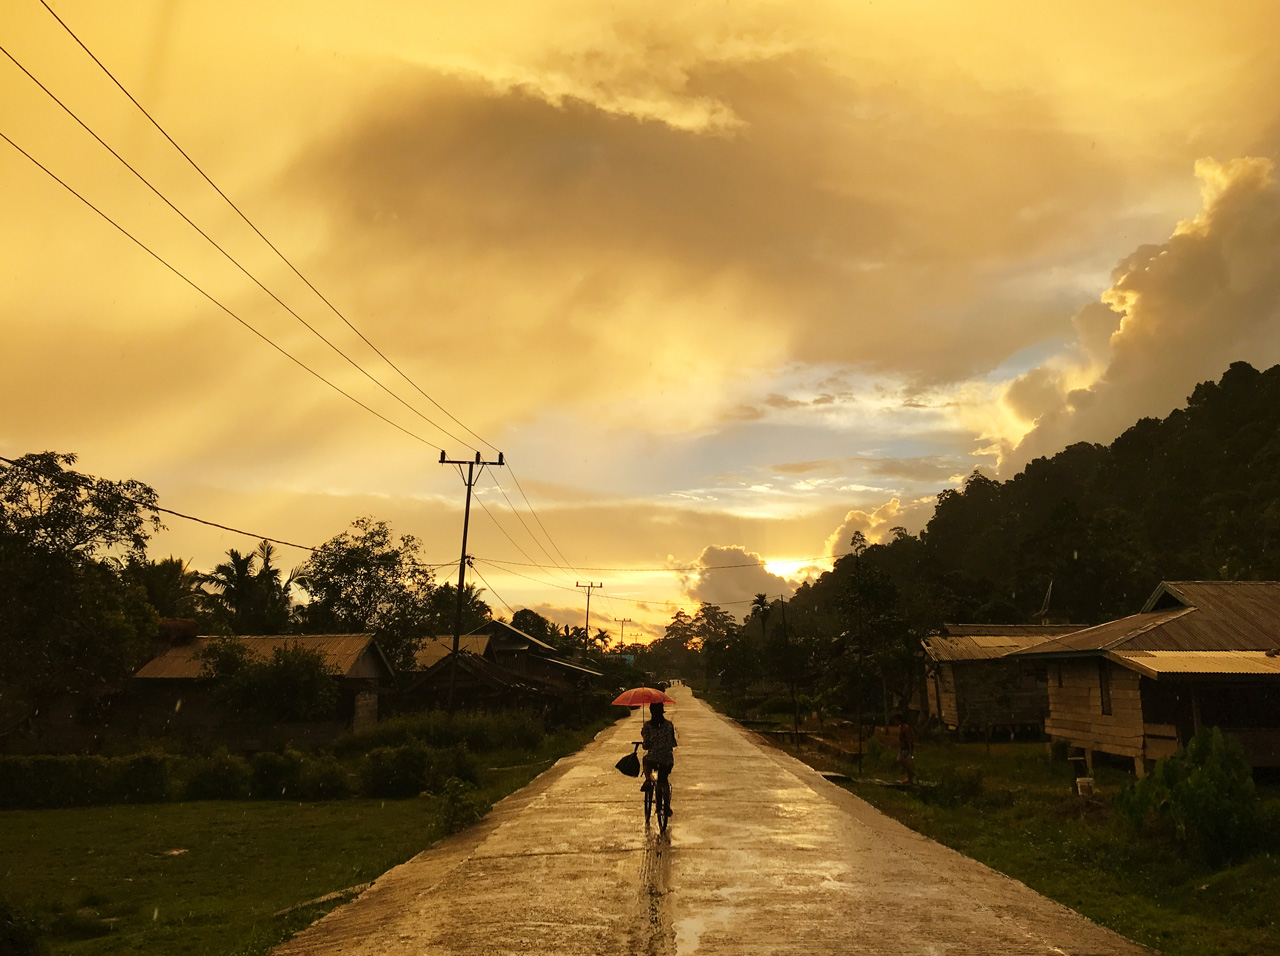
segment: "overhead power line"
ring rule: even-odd
[[[764,563],[740,563],[727,565],[666,566],[644,567],[583,567],[578,570],[598,572],[687,572],[752,568],[766,568]],[[481,559],[491,563],[521,567],[533,567],[550,571],[554,566],[509,561],[504,559]],[[796,559],[785,563],[801,563],[835,561],[843,555]]]
[[[501,597],[496,590],[492,587],[479,570],[472,565],[471,568],[488,590],[513,616],[516,612],[507,601]]]
[[[311,291],[374,352],[412,387],[456,424],[475,438],[495,451],[499,450],[458,419],[417,384],[404,372],[335,306],[249,218],[231,198],[208,176],[202,168],[176,141],[139,101],[129,91],[45,0],[39,1],[76,43],[155,128],[178,152],[204,181],[233,209],[240,218]],[[471,443],[455,438],[454,440],[467,445]]]
[[[229,262],[322,342],[368,379],[415,415],[453,440],[463,444],[468,444],[425,415],[380,381],[286,303],[195,222],[87,124],[51,90],[34,75],[1,44],[0,51],[69,116],[156,196],[188,224]]]
[[[195,160],[168,132],[159,122],[129,91],[106,65],[84,42],[66,21],[62,19],[46,0],[40,0],[41,4],[71,38],[93,61],[120,91],[160,134],[164,137],[192,168],[227,204],[237,215],[308,288],[381,359],[417,392],[466,432],[480,442],[497,452],[497,447],[459,419],[422,388],[381,349],[360,330],[329,298],[324,295],[262,231],[227,194],[221,189]],[[401,397],[393,392],[352,359],[322,336],[281,301],[281,303],[286,309],[324,341],[341,354],[364,374],[415,413],[450,437],[463,444],[469,443],[456,438],[445,429],[417,410],[407,405]],[[552,537],[537,513],[513,470],[509,469],[513,479],[528,509],[541,529],[543,534],[564,563],[565,568],[573,570],[562,550]],[[240,267],[253,280],[279,302],[280,300],[247,271]],[[508,497],[508,503],[512,508],[512,512],[524,523],[518,512]],[[67,111],[79,122],[78,118],[68,109]],[[505,498],[507,492],[499,487]],[[530,535],[537,543],[537,536]],[[46,89],[50,96],[54,95]],[[53,97],[61,105],[57,98]],[[551,558],[549,551],[547,556]],[[119,156],[112,150],[113,154]],[[540,548],[542,543],[538,542]]]
[[[543,586],[578,593],[577,588],[542,580],[504,566],[492,560],[476,557],[473,561],[487,564],[505,573],[512,574]],[[658,601],[630,598],[616,595],[617,600],[635,604],[653,607],[671,607],[680,608],[697,607],[710,602],[696,601],[680,602]],[[726,606],[752,603],[753,598],[735,601],[715,602],[718,606]]]
[[[259,338],[299,367],[341,395],[397,430],[419,442],[437,450],[441,450],[439,446],[395,422],[355,397],[284,349],[191,279],[126,229],[15,142],[6,134],[0,131],[0,137],[65,189],[176,276]]]
[[[114,496],[121,500],[138,505],[144,508],[247,537],[301,550],[316,553],[322,549],[293,542],[256,532],[251,532],[174,510],[150,504],[119,492],[113,492]],[[31,474],[38,478],[46,477],[40,473],[26,467],[20,462],[0,456],[0,462],[8,467],[18,469]],[[425,569],[434,570],[453,566],[456,562],[451,561],[435,564],[415,562],[415,566]]]

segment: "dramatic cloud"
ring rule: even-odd
[[[743,605],[759,593],[789,596],[794,593],[795,585],[786,579],[767,570],[764,557],[738,546],[708,546],[697,559],[698,571],[681,573],[682,584],[686,594],[696,601],[724,606],[740,618],[745,612]]]
[[[895,497],[873,511],[851,510],[846,514],[843,523],[826,539],[826,553],[830,555],[840,555],[848,553],[854,533],[859,531],[865,535],[869,543],[878,543],[888,530],[899,523],[899,517],[902,510],[901,502]]]
[[[1079,337],[1074,352],[1058,362],[1030,370],[1010,385],[1005,402],[1034,426],[1008,458],[1005,467],[1014,468],[1039,455],[1051,454],[1074,441],[1108,441],[1141,416],[1162,416],[1183,402],[1198,381],[1216,380],[1231,362],[1242,359],[1267,366],[1280,359],[1280,197],[1269,158],[1241,158],[1229,162],[1201,161],[1195,167],[1202,184],[1203,209],[1195,218],[1179,223],[1167,242],[1139,247],[1116,267],[1111,287],[1102,295],[1102,304],[1086,307],[1074,318]]]

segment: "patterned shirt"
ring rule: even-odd
[[[674,762],[673,749],[678,745],[674,725],[668,718],[660,722],[652,721],[648,722],[643,725],[641,734],[647,757],[652,763],[668,765]]]

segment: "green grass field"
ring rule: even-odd
[[[311,922],[340,901],[307,907],[279,917],[277,912],[372,879],[446,835],[443,798],[421,797],[404,800],[357,799],[316,803],[273,801],[219,801],[0,812],[0,890],[14,910],[45,925],[45,944],[53,956],[125,954],[167,956],[256,956]],[[522,786],[560,757],[581,747],[598,728],[550,735],[537,750],[486,753],[482,776],[482,795],[492,802]]]
[[[1184,847],[1167,838],[1137,834],[1110,810],[1115,793],[1133,778],[1125,769],[1097,766],[1098,795],[1089,801],[1071,795],[1072,770],[1065,762],[1050,761],[1043,743],[993,743],[989,752],[983,743],[923,744],[916,757],[917,778],[927,786],[913,791],[897,789],[870,780],[896,782],[901,774],[886,747],[879,759],[865,761],[862,781],[851,763],[808,753],[801,756],[820,769],[838,770],[852,776],[851,791],[910,827],[1023,882],[1047,896],[1132,939],[1172,956],[1280,956],[1280,852],[1280,847],[1268,846],[1241,864],[1216,871],[1192,859]],[[948,805],[946,780],[976,770],[982,774],[981,792]],[[1274,790],[1265,799],[1278,801]]]

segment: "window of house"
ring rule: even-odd
[[[1099,660],[1098,667],[1101,703],[1101,711],[1103,715],[1112,715],[1112,707],[1109,666],[1106,660]]]

